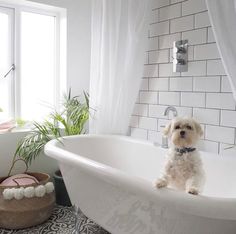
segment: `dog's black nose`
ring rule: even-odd
[[[185,135],[185,131],[180,131],[180,135],[183,136]]]

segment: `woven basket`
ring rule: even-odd
[[[55,201],[55,194],[54,192],[47,194],[42,197],[37,197],[27,198],[25,197],[20,200],[13,199],[11,200],[4,200],[3,193],[4,189],[9,188],[19,188],[19,186],[4,186],[0,185],[0,228],[13,229],[20,229],[29,227],[37,225],[47,220],[50,216],[54,207]],[[33,176],[40,182],[38,183],[34,183],[30,185],[24,186],[20,186],[25,188],[31,186],[35,187],[39,185],[45,185],[49,181],[50,177],[48,174],[32,172],[26,172],[26,174]],[[8,177],[0,177],[0,183],[7,178]]]

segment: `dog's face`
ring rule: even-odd
[[[191,118],[175,118],[166,126],[163,132],[164,134],[165,135],[169,137],[174,145],[179,148],[188,147],[194,146],[202,135],[203,133],[202,128],[201,130],[201,125],[193,119]]]

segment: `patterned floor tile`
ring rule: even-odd
[[[77,216],[71,207],[66,207],[58,206],[54,209],[53,213],[48,221],[40,225],[30,228],[19,230],[11,230],[1,229],[0,227],[0,234],[109,234],[109,233],[97,225],[91,220],[86,217],[81,211],[78,211]],[[76,215],[77,217],[77,222],[76,219]]]

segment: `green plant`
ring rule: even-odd
[[[59,112],[55,110],[50,114],[47,120],[42,123],[37,122],[33,122],[34,128],[31,133],[25,136],[19,143],[14,156],[13,161],[18,157],[26,161],[27,164],[30,165],[32,161],[38,156],[43,149],[44,145],[49,141],[53,139],[58,139],[59,137],[71,135],[84,134],[84,126],[87,121],[89,117],[89,98],[88,94],[84,92],[85,102],[81,102],[78,96],[71,97],[71,91],[69,91],[69,94],[64,96],[64,100],[62,104],[62,110]]]

